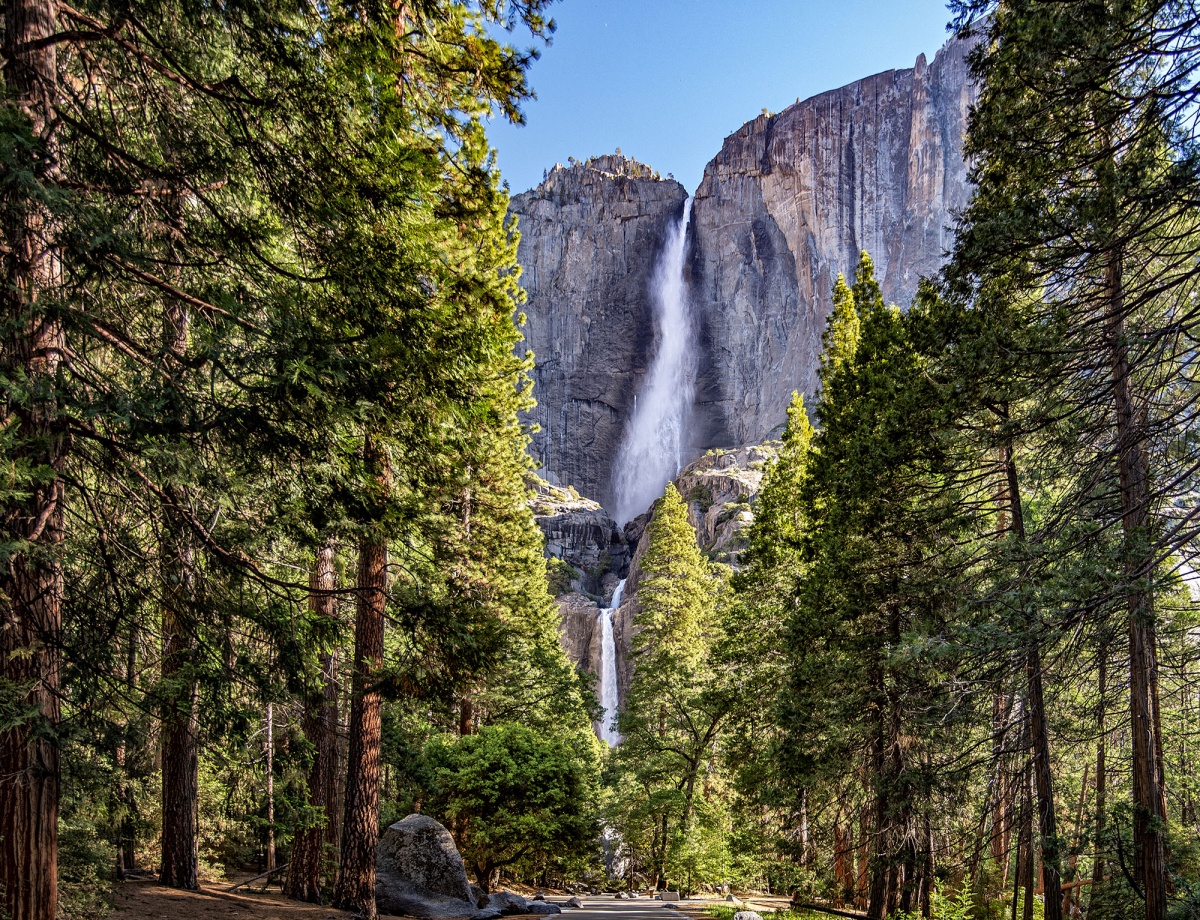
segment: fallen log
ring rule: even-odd
[[[226,889],[227,892],[234,892],[239,888],[250,884],[263,878],[267,878],[269,884],[269,877],[287,869],[289,863],[285,863],[252,878],[244,880]]]

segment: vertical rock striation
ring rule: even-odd
[[[821,338],[837,273],[851,275],[862,249],[871,252],[886,300],[908,307],[921,276],[937,272],[952,241],[953,211],[967,204],[969,189],[961,148],[970,104],[974,99],[965,58],[969,44],[953,39],[928,66],[923,54],[912,69],[884,72],[793,105],[777,115],[758,117],[730,136],[706,169],[693,205],[690,270],[692,301],[700,326],[701,354],[694,441],[702,448],[756,443],[782,427],[791,391],[815,392]]]
[[[792,389],[814,393],[821,339],[835,275],[852,273],[861,249],[871,252],[887,299],[907,307],[922,276],[937,271],[951,242],[952,211],[965,205],[970,191],[960,148],[973,95],[966,64],[967,43],[952,39],[928,65],[922,55],[912,69],[888,71],[798,103],[778,114],[754,119],[729,138],[707,167],[693,204],[687,270],[700,350],[691,453],[758,442],[781,428]],[[671,220],[679,214],[687,193],[676,181],[659,179],[649,168],[617,155],[553,170],[539,188],[513,198],[512,212],[520,217],[522,281],[529,294],[527,338],[537,357],[534,453],[550,480],[574,485],[584,495],[611,507],[612,463],[653,349],[653,317],[648,287]]]
[[[654,325],[649,283],[670,222],[679,216],[688,193],[677,181],[660,179],[650,168],[619,155],[598,157],[566,168],[557,165],[539,187],[513,198],[509,212],[519,218],[518,260],[523,269],[522,283],[528,293],[526,343],[535,353],[534,394],[538,403],[531,420],[541,426],[530,447],[550,482],[574,485],[582,494],[611,508],[612,464],[652,351]]]

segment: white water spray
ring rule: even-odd
[[[624,524],[647,509],[662,493],[667,483],[679,473],[684,459],[686,425],[693,401],[695,369],[691,314],[683,271],[686,252],[686,237],[692,203],[689,197],[680,220],[670,230],[652,281],[657,346],[644,387],[635,398],[633,412],[617,457],[614,475],[615,518],[618,524]]]
[[[621,743],[621,737],[615,726],[619,705],[613,616],[620,606],[626,581],[622,579],[617,585],[610,602],[611,606],[600,611],[601,635],[601,663],[600,702],[603,708],[599,723],[599,738],[614,748]]]

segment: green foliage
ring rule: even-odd
[[[429,753],[436,789],[430,808],[453,830],[464,858],[485,890],[490,884],[493,871],[500,868],[550,864],[594,851],[599,832],[596,816],[598,764],[592,749],[573,745],[563,738],[546,737],[523,725],[500,724],[481,727],[479,733],[433,744]]]

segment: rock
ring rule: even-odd
[[[741,903],[741,902],[737,897],[732,894],[728,894],[724,897],[726,902]]]
[[[736,912],[733,916],[733,920],[764,920],[758,913],[753,911],[744,910]]]
[[[838,271],[851,278],[862,249],[871,252],[885,300],[907,308],[921,276],[936,273],[952,240],[952,211],[968,202],[969,188],[961,147],[968,110],[976,95],[967,76],[966,55],[971,43],[954,38],[928,64],[922,54],[912,68],[881,73],[800,102],[775,115],[759,116],[726,139],[695,193],[690,284],[703,347],[697,386],[696,443],[702,447],[754,443],[781,428],[792,389],[815,393],[820,341]]]
[[[654,338],[650,283],[668,225],[680,215],[688,192],[677,181],[659,178],[649,167],[618,155],[597,157],[567,168],[557,165],[537,188],[512,198],[509,213],[518,218],[521,237],[517,255],[527,293],[525,339],[518,350],[532,349],[538,359],[533,375],[537,406],[529,415],[542,429],[534,434],[530,449],[552,482],[571,483],[585,495],[611,508],[612,466],[639,382],[649,364]]]
[[[546,900],[544,892],[538,890],[533,897],[532,901],[544,901]]]
[[[624,892],[618,892],[615,896],[616,899],[624,900],[629,898],[629,895]]]
[[[922,54],[911,68],[877,74],[750,121],[723,142],[694,195],[686,268],[698,346],[696,404],[689,435],[691,460],[707,449],[760,442],[781,429],[792,390],[814,393],[821,337],[837,272],[852,277],[861,249],[871,252],[886,300],[908,306],[920,276],[936,272],[951,241],[952,212],[966,204],[970,191],[961,149],[968,111],[976,96],[966,65],[970,42],[954,38],[928,63]],[[568,168],[556,167],[538,188],[513,198],[510,212],[520,219],[522,282],[528,293],[526,343],[536,354],[533,452],[552,481],[573,483],[584,496],[612,507],[612,466],[655,343],[649,285],[669,225],[682,210],[686,192],[677,182],[660,180],[646,167],[621,157],[602,157]]]
[[[483,907],[470,914],[468,920],[497,920],[503,915],[499,908],[489,907]]]
[[[489,908],[496,908],[504,915],[524,914],[528,912],[529,902],[522,896],[506,891],[502,891],[491,894],[488,903]]]
[[[482,890],[478,885],[473,883],[469,886],[474,901],[479,909],[487,907],[489,899],[489,895]]]
[[[558,577],[564,580],[571,577],[564,589],[554,591],[557,595],[571,589],[598,596],[603,594],[602,578],[607,573],[614,573],[616,578],[624,577],[628,568],[629,554],[623,531],[597,501],[580,497],[572,486],[560,487],[538,479],[535,484],[536,492],[529,502],[535,518],[546,539],[545,551],[547,556],[565,563],[574,570],[574,575],[563,570]]]
[[[574,909],[582,909],[583,904],[579,897],[571,897],[566,901],[564,906]]]
[[[529,903],[527,912],[536,915],[549,915],[560,914],[561,910],[559,906],[553,903],[535,900]]]
[[[378,843],[376,899],[379,913],[402,914],[427,920],[464,917],[474,914],[477,909],[460,855],[449,832],[435,820],[425,815],[410,815],[388,828]]]
[[[665,902],[676,902],[680,901],[680,892],[677,890],[674,891],[670,890],[663,890],[659,896],[659,899]]]

